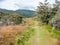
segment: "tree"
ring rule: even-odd
[[[52,18],[53,19],[49,21],[52,27],[54,27],[56,29],[60,29],[60,2],[58,2],[57,0],[55,1],[56,3],[54,5],[53,9],[52,7],[52,14],[55,16]]]
[[[6,16],[5,16],[1,19],[8,25],[12,23],[14,24],[18,24],[22,23],[23,17],[17,14],[11,14]]]
[[[52,15],[51,14],[52,11],[50,7],[48,6],[49,4],[47,1],[47,0],[43,3],[40,2],[39,6],[37,8],[37,12],[38,20],[43,23],[48,24],[50,19],[51,19]]]
[[[0,21],[3,16],[8,15],[6,13],[2,12],[0,12]]]
[[[53,27],[55,28],[53,29],[60,29],[60,9],[59,9],[54,17],[53,19],[52,17],[52,21],[51,19],[50,23],[52,26]]]
[[[54,16],[59,9],[60,3],[60,2],[59,2],[56,0],[55,0],[55,4],[53,4],[52,13]]]
[[[50,6],[49,2],[47,2],[47,0],[43,3],[40,2],[39,6],[37,8],[37,16],[39,21],[45,24],[48,24],[51,19],[55,16],[57,11],[58,11],[59,7],[59,3],[52,4],[53,7]]]

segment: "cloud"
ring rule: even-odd
[[[12,0],[5,0],[4,2],[0,3],[0,8],[11,10],[19,9],[18,8],[18,7],[14,5],[14,2],[16,1]]]
[[[0,4],[0,8],[11,10],[24,9],[26,9],[35,10],[37,5],[40,3],[38,2],[43,2],[45,0],[0,0],[0,2],[3,2],[1,3]],[[50,2],[54,3],[53,2],[55,1],[50,0]]]
[[[26,9],[35,10],[36,7],[41,0],[36,1],[38,0],[21,0],[23,1],[19,0],[19,1],[20,2],[16,1],[15,5],[21,9]]]

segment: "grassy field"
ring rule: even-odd
[[[53,28],[49,25],[43,25],[39,24],[39,22],[35,20],[29,19],[27,20],[30,22],[25,23],[27,24],[23,26],[17,26],[19,25],[13,26],[1,27],[0,30],[1,28],[0,33],[1,31],[0,35],[1,33],[3,37],[4,34],[4,37],[2,39],[5,41],[1,42],[2,41],[0,36],[0,45],[60,45],[59,42],[60,44],[59,40],[60,41],[59,39],[58,41],[60,34],[60,33],[57,29],[57,32],[55,29],[55,31],[51,29]],[[29,20],[30,20],[31,21],[29,21]],[[4,44],[5,43],[7,44]]]

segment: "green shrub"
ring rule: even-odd
[[[60,30],[60,10],[58,10],[58,11],[54,17],[53,19],[52,17],[52,21],[51,19],[50,23],[52,26],[53,27],[58,30]]]
[[[46,25],[45,27],[47,31],[48,30],[50,32],[52,32],[52,27],[50,25]]]
[[[14,45],[11,41],[9,44],[10,45]]]
[[[4,16],[1,20],[5,22],[7,26],[8,25],[13,24],[11,25],[16,24],[14,25],[22,23],[23,19],[23,17],[17,14],[9,14],[11,15]]]
[[[60,31],[57,29],[51,29],[53,28],[49,25],[46,25],[45,28],[47,30],[50,32],[51,36],[58,38],[60,38]],[[51,35],[51,33],[52,33],[52,34]]]
[[[34,29],[31,27],[30,27],[26,30],[28,31],[26,31],[21,35],[19,34],[17,38],[17,45],[26,45],[26,44],[31,36],[34,34]]]

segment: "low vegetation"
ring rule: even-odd
[[[21,15],[17,14],[8,14],[1,12],[0,13],[1,13],[0,16],[0,26],[9,25],[14,25],[21,24],[23,21],[23,17]],[[6,15],[5,16],[5,14],[6,14]],[[1,17],[1,15],[2,15],[2,16]]]
[[[45,26],[45,30],[46,30],[50,33],[51,37],[59,39],[58,40],[58,45],[60,45],[60,31],[57,29],[52,29],[51,25],[45,25],[44,28]]]
[[[28,41],[34,33],[34,29],[31,27],[29,27],[21,36],[19,33],[16,41],[17,44],[15,45],[28,45],[27,41],[28,43]]]
[[[35,15],[35,17],[27,18],[20,15],[19,14],[8,14],[8,13],[0,12],[0,45],[30,45],[28,44],[29,39],[31,39],[32,42],[35,39],[35,42],[34,43],[36,42],[37,45],[40,45],[40,42],[38,42],[39,41],[41,40],[41,42],[43,42],[43,43],[41,43],[42,44],[45,43],[46,40],[47,40],[48,44],[51,42],[52,45],[53,41],[51,42],[51,40],[48,40],[52,38],[52,40],[53,40],[53,38],[56,39],[59,41],[57,42],[58,44],[57,45],[60,45],[60,3],[59,2],[55,2],[54,4],[52,4],[52,8],[47,0],[44,1],[44,3],[40,2],[39,6],[37,6],[37,10]],[[32,36],[35,35],[35,37]],[[31,35],[33,38],[31,38]],[[40,38],[43,38],[43,39],[40,39]],[[36,42],[36,40],[39,40]],[[39,44],[37,44],[37,42],[39,43]],[[49,37],[48,39],[47,37]],[[50,41],[49,43],[48,41]],[[45,40],[42,40],[45,39]],[[22,24],[20,25],[20,24]],[[35,31],[37,31],[35,32]],[[46,31],[44,32],[44,31]],[[2,40],[4,40],[2,41]],[[32,13],[32,12],[31,12]],[[27,13],[28,14],[28,13]],[[24,23],[24,24],[23,23]],[[46,33],[47,32],[47,33]],[[50,37],[51,36],[51,37]],[[33,39],[34,38],[34,39]],[[33,39],[33,40],[32,39]],[[40,39],[40,40],[39,39]],[[44,42],[43,42],[44,41]],[[54,43],[55,43],[55,42]]]

